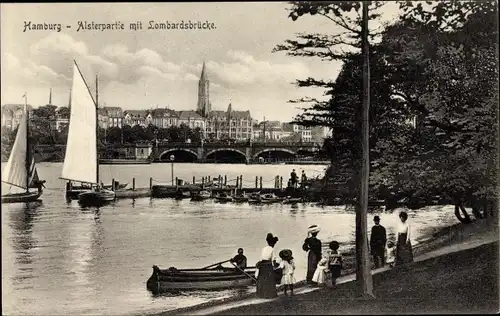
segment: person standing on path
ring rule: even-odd
[[[312,283],[312,280],[318,263],[322,256],[322,245],[320,240],[316,238],[317,234],[319,233],[320,229],[317,225],[313,225],[308,228],[308,236],[305,240],[302,249],[307,252],[308,250],[308,264],[306,280],[308,283]]]
[[[304,170],[302,170],[301,177],[301,187],[304,188],[307,181],[307,177]]]
[[[276,281],[275,276],[274,268],[275,256],[274,247],[278,241],[278,237],[272,236],[274,235],[268,232],[266,239],[268,246],[262,248],[260,261],[257,264],[258,272],[256,288],[256,293],[259,298],[272,298],[277,297]]]
[[[375,225],[372,227],[370,239],[370,244],[371,252],[375,264],[375,268],[383,267],[385,264],[385,250],[387,239],[386,230],[380,223],[380,217],[375,215],[374,220]]]
[[[295,188],[297,187],[298,178],[296,173],[295,170],[296,169],[293,169],[290,175],[291,177],[292,187]]]
[[[408,215],[406,212],[402,212],[398,215],[401,221],[397,228],[397,233],[396,256],[396,266],[405,265],[414,261],[412,248],[410,236],[411,229],[408,220]]]

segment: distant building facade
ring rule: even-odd
[[[239,141],[251,140],[253,137],[253,122],[249,111],[234,111],[232,108],[232,104],[229,104],[227,111],[212,111],[210,112],[206,121],[206,137],[213,139],[231,139]]]
[[[12,131],[16,129],[19,124],[24,112],[24,104],[6,104],[2,106],[1,121],[2,126]],[[28,111],[31,113],[33,109],[32,106],[28,105]]]

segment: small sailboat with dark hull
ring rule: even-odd
[[[88,187],[82,188],[78,188],[78,202],[83,206],[101,206],[114,201],[116,196],[114,191],[108,190],[102,187],[99,179],[98,134],[98,114],[97,110],[98,106],[97,99],[98,93],[96,81],[96,100],[95,102],[77,64],[75,61],[73,72],[73,81],[71,93],[71,110],[65,159],[61,178],[70,181],[66,188],[71,190],[73,181],[85,184]]]
[[[43,183],[46,181],[40,181],[38,176],[33,153],[29,140],[29,115],[27,107],[27,97],[25,94],[25,104],[23,117],[20,121],[16,138],[7,163],[2,175],[2,182],[13,187],[24,190],[25,191],[9,193],[2,195],[2,203],[24,203],[37,201],[43,192]],[[37,188],[37,191],[30,191],[29,188]]]

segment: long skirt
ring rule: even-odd
[[[311,251],[309,251],[308,258],[308,264],[306,280],[308,281],[312,281],[319,259],[315,253]]]
[[[406,243],[407,235],[408,234],[399,234],[398,236],[396,252],[396,265],[402,265],[406,264],[411,263],[414,261],[412,248],[411,243],[411,242]]]
[[[256,293],[259,298],[272,298],[277,297],[276,281],[271,261],[261,261],[258,266],[259,270],[256,287]]]

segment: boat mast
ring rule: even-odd
[[[29,149],[30,148],[29,141],[29,113],[27,105],[27,94],[26,92],[24,96],[25,100],[25,104],[26,120],[26,151],[25,160],[26,180],[26,192],[29,192],[29,186],[30,174],[29,174],[31,162],[30,160]]]
[[[96,105],[95,103],[96,109],[96,135],[95,133],[96,141],[96,153],[97,157],[96,162],[97,165],[96,172],[97,185],[99,188],[99,148],[98,141],[99,143],[98,130],[99,123],[98,125],[98,75],[96,75]]]

